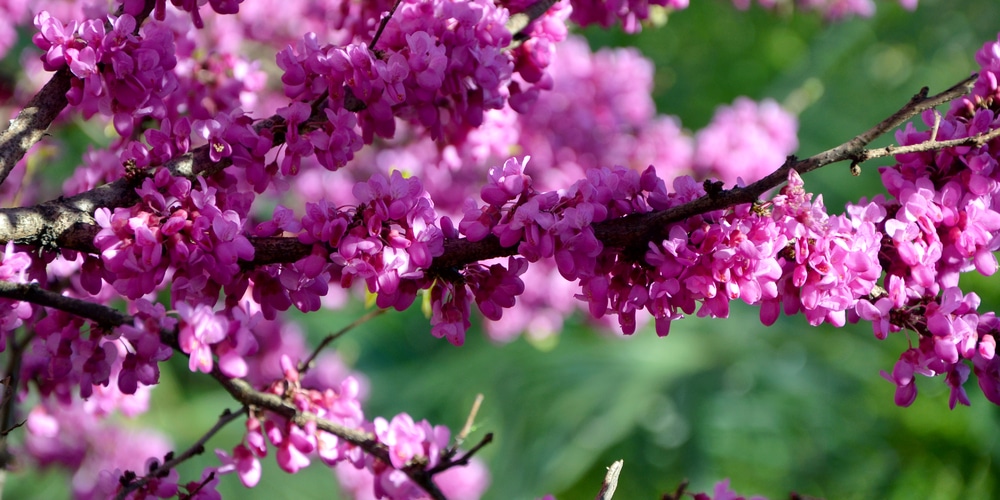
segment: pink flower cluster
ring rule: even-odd
[[[503,108],[509,95],[507,88],[514,67],[511,56],[501,51],[511,42],[511,35],[505,27],[507,12],[484,0],[454,1],[432,0],[404,1],[388,22],[374,50],[363,44],[352,44],[345,47],[329,45],[321,46],[315,36],[305,36],[294,51],[290,47],[278,53],[278,64],[284,71],[282,79],[287,97],[299,100],[312,100],[328,92],[331,113],[338,114],[344,109],[356,113],[365,143],[371,143],[374,136],[393,137],[396,115],[427,128],[433,138],[455,140],[482,123],[484,110]]]
[[[974,370],[981,388],[989,400],[1000,405],[1000,361],[994,356],[999,323],[993,313],[978,313],[979,296],[959,289],[959,274],[973,270],[987,276],[996,273],[998,265],[994,252],[1000,249],[1000,195],[1000,169],[994,152],[997,146],[996,140],[981,147],[948,148],[940,151],[896,155],[897,165],[881,168],[881,176],[890,198],[875,200],[884,216],[872,219],[885,239],[880,256],[886,267],[885,287],[873,292],[869,300],[857,303],[857,316],[873,323],[876,337],[884,338],[888,333],[906,328],[920,334],[919,342],[904,352],[891,373],[882,374],[897,386],[896,403],[905,407],[914,401],[917,391],[913,375],[943,376],[951,389],[950,406],[969,403],[963,384]],[[976,57],[982,69],[971,95],[956,103],[944,118],[928,110],[923,116],[926,125],[936,130],[936,139],[944,140],[967,137],[1000,128],[1000,118],[994,98],[1000,66],[1000,41],[985,44]],[[931,140],[932,130],[919,131],[912,123],[896,134],[901,146]]]
[[[0,19],[4,19],[10,22],[0,23],[0,58],[4,57],[17,40],[17,33],[15,27],[27,14],[29,2],[26,0],[13,0],[0,3]]]
[[[397,170],[387,179],[380,175],[373,176],[368,182],[355,184],[353,193],[359,204],[356,208],[342,211],[324,202],[309,204],[300,224],[304,231],[298,238],[304,243],[321,245],[314,250],[314,255],[326,255],[324,248],[336,249],[329,255],[332,277],[346,288],[357,280],[365,283],[369,292],[376,294],[376,304],[381,308],[393,307],[399,310],[406,309],[414,300],[418,291],[427,287],[430,283],[423,271],[431,265],[433,258],[443,253],[443,234],[437,224],[437,217],[429,198],[417,178],[405,178]],[[316,260],[317,270],[325,260]]]
[[[7,335],[14,330],[22,325],[24,321],[31,317],[34,309],[30,303],[22,301],[0,298],[0,353],[7,347]],[[16,251],[14,243],[8,242],[0,259],[0,281],[23,284],[29,282],[28,272],[32,262],[30,255],[24,252]]]
[[[255,251],[243,233],[245,214],[232,209],[220,210],[216,197],[217,189],[208,186],[201,178],[201,190],[193,189],[190,181],[185,178],[171,176],[167,169],[159,168],[151,178],[146,178],[137,190],[142,202],[130,208],[98,209],[95,218],[102,229],[94,239],[104,265],[103,276],[122,295],[135,299],[154,291],[162,284],[168,270],[172,264],[173,280],[171,291],[175,302],[186,301],[197,303],[214,304],[222,287],[237,286],[240,273],[239,261],[252,259]]]
[[[66,25],[43,10],[35,18],[35,25],[39,31],[33,38],[34,43],[46,52],[42,59],[46,70],[53,71],[67,65],[75,77],[67,97],[72,105],[81,107],[86,119],[99,112],[111,118],[118,133],[124,137],[131,135],[135,123],[144,117],[163,118],[167,115],[163,100],[175,89],[177,82],[172,70],[176,63],[173,34],[160,23],[147,23],[136,36],[136,20],[127,14],[113,20],[113,28],[107,33],[102,19],[89,19],[78,25],[75,20]]]
[[[61,466],[73,470],[72,487],[74,497],[81,499],[95,499],[111,498],[120,485],[118,481],[123,470],[145,470],[148,457],[161,457],[171,450],[171,444],[161,435],[148,431],[128,429],[104,418],[115,408],[107,409],[89,402],[74,400],[70,405],[48,401],[33,408],[27,417],[24,448],[42,467]],[[175,470],[172,475],[173,486],[166,488],[176,494],[177,474]],[[121,410],[128,416],[134,416],[136,408],[125,406]],[[145,406],[149,391],[140,398],[141,405]]]
[[[698,493],[693,495],[695,500],[764,500],[764,497],[760,496],[746,497],[738,494],[730,488],[729,479],[725,479],[716,484],[711,495],[707,493]]]
[[[812,204],[797,174],[792,172],[782,195],[762,206],[742,205],[726,211],[715,211],[671,226],[661,244],[651,243],[642,258],[630,257],[627,249],[607,248],[595,238],[594,225],[607,220],[671,208],[705,195],[704,188],[689,177],[675,178],[673,194],[668,192],[651,167],[642,173],[625,169],[590,170],[587,178],[564,192],[534,192],[530,176],[523,174],[523,164],[511,159],[501,168],[491,170],[489,183],[481,190],[486,206],[469,205],[459,229],[473,242],[493,233],[504,247],[516,246],[517,252],[531,262],[552,256],[563,278],[581,282],[580,296],[595,317],[615,313],[625,334],[635,331],[637,310],[647,309],[657,321],[657,332],[666,336],[671,320],[694,312],[700,302],[699,316],[728,317],[729,301],[737,299],[762,306],[762,321],[769,324],[777,318],[782,303],[787,314],[803,311],[814,325],[826,321],[842,325],[857,299],[868,294],[881,271],[877,258],[880,237],[871,221],[826,216],[821,199]]]
[[[676,117],[658,115],[652,98],[654,69],[652,62],[633,49],[607,49],[591,52],[586,40],[573,35],[555,46],[558,56],[554,57],[549,70],[553,80],[552,89],[539,95],[530,112],[518,115],[516,125],[517,137],[513,138],[534,162],[527,169],[541,189],[555,189],[566,186],[586,175],[586,170],[611,165],[620,165],[638,169],[654,164],[660,177],[671,177],[679,173],[687,173],[691,168],[693,145],[692,138],[684,134]],[[486,138],[500,143],[505,137],[484,135],[471,139],[482,142]],[[778,150],[784,150],[783,145],[773,145]]]
[[[769,99],[758,103],[741,96],[730,106],[717,108],[711,123],[697,133],[693,160],[695,174],[700,177],[715,177],[730,186],[740,179],[748,183],[761,179],[783,163],[787,156],[798,149],[796,119],[783,110],[775,101]]]
[[[592,54],[585,40],[572,36],[553,46],[559,54],[546,69],[553,79],[553,89],[539,93],[529,113],[519,114],[507,109],[490,111],[481,127],[469,134],[465,143],[441,149],[430,140],[421,140],[406,128],[390,148],[366,148],[350,172],[356,178],[365,178],[372,172],[402,169],[420,176],[440,213],[456,214],[473,194],[487,166],[503,162],[513,149],[533,158],[525,168],[536,190],[557,190],[586,175],[589,169],[615,164],[641,170],[652,163],[658,176],[666,180],[684,172],[735,182],[738,177],[755,181],[765,169],[780,165],[796,146],[796,120],[770,101],[757,105],[742,97],[731,107],[720,108],[712,123],[693,137],[682,130],[676,117],[657,115],[652,98],[652,63],[630,49],[604,49]],[[536,337],[559,331],[563,318],[576,309],[574,284],[558,279],[554,261],[542,259],[529,266],[521,281],[544,281],[564,289],[564,293],[550,293],[546,288],[528,287],[519,297],[518,306],[484,325],[492,339],[508,340],[524,331]],[[449,299],[447,308],[432,310],[434,333],[456,341],[465,321],[459,312],[472,306],[469,294],[443,283],[434,293]],[[346,204],[352,201],[336,189],[332,174],[306,172],[295,184],[310,199],[328,198]],[[708,145],[728,145],[734,152],[705,153],[696,166],[694,150],[709,151]]]
[[[194,27],[199,28],[203,28],[204,24],[199,11],[200,7],[206,3],[209,3],[214,11],[219,14],[235,14],[239,11],[239,7],[243,0],[208,0],[208,2],[196,2],[180,0],[171,0],[172,5],[189,13]],[[146,0],[120,0],[127,14],[137,15],[144,9],[147,2]],[[155,0],[153,13],[156,20],[164,21],[166,14],[166,8],[167,0]]]

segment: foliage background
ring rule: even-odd
[[[462,349],[433,338],[419,310],[382,315],[335,344],[342,356],[369,377],[372,391],[365,414],[390,417],[400,411],[459,429],[477,392],[486,396],[471,443],[490,430],[497,439],[481,453],[494,476],[488,499],[535,498],[550,492],[563,499],[593,498],[608,464],[621,457],[625,462],[616,498],[658,498],[686,478],[694,491],[709,490],[716,480],[728,477],[738,492],[780,498],[792,491],[825,498],[994,498],[1000,495],[1000,445],[995,432],[1000,410],[984,399],[973,381],[967,385],[973,407],[947,410],[948,391],[942,380],[919,380],[920,396],[910,409],[893,406],[894,386],[878,376],[879,369],[889,370],[908,340],[902,333],[877,342],[868,325],[812,328],[801,318],[783,318],[772,328],[761,327],[755,310],[737,305],[728,321],[689,319],[674,323],[669,339],[659,339],[649,330],[624,340],[596,331],[577,318],[553,342],[531,343],[524,339],[502,346],[491,344],[474,328]],[[738,96],[772,97],[800,111],[800,157],[841,144],[894,111],[924,84],[934,93],[955,83],[975,69],[974,52],[1000,30],[1000,4],[992,0],[922,0],[916,13],[908,13],[893,2],[880,1],[876,17],[829,24],[810,14],[738,13],[725,0],[701,0],[671,17],[666,25],[632,37],[617,31],[587,30],[592,46],[635,45],[657,65],[656,101],[661,112],[678,115],[689,130],[707,124],[716,105],[730,103]],[[236,406],[212,381],[191,375],[179,356],[165,368],[149,414],[123,425],[148,425],[164,430],[181,450],[207,430],[224,408]],[[260,487],[246,491],[234,476],[224,477],[220,490],[228,498],[331,498],[338,486],[329,470],[318,464],[292,477],[280,471],[269,457]],[[823,194],[828,208],[880,192],[876,163],[864,164],[862,177],[850,177],[846,165],[835,165],[805,176],[807,189]],[[3,492],[8,498],[57,498],[67,496],[66,479],[57,471],[35,471],[26,469],[9,476]],[[342,311],[300,316],[312,342],[363,314],[357,303]],[[215,460],[212,448],[230,449],[243,433],[235,423],[208,442],[209,453],[180,467],[181,477],[190,481]],[[962,285],[984,297],[983,311],[1000,309],[997,278],[972,277]],[[62,160],[70,168],[93,135],[76,131]]]

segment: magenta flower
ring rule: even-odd
[[[244,486],[248,488],[252,488],[256,486],[260,479],[262,470],[259,459],[243,444],[238,444],[233,450],[232,457],[220,449],[214,450],[222,465],[217,469],[220,474],[235,472]]]
[[[422,456],[424,436],[422,430],[417,427],[410,416],[406,414],[399,414],[392,419],[391,423],[379,416],[374,420],[375,432],[380,441],[388,447],[392,465],[398,469],[402,469],[412,459],[417,456]]]
[[[212,118],[211,120],[196,120],[192,125],[193,131],[204,140],[208,141],[210,158],[214,162],[218,162],[223,158],[228,157],[233,153],[232,146],[225,140],[226,131],[226,125]]]
[[[220,342],[226,337],[229,327],[228,320],[223,316],[216,314],[209,305],[200,304],[193,307],[185,302],[181,302],[176,305],[181,324],[178,340],[182,351],[190,355],[189,370],[208,373],[212,370],[213,362],[212,345]]]

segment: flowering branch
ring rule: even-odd
[[[216,365],[211,374],[233,398],[251,408],[266,409],[284,417],[299,427],[304,427],[313,423],[317,429],[331,433],[359,447],[367,453],[386,464],[392,463],[386,446],[378,441],[374,434],[343,426],[317,416],[309,412],[301,411],[276,394],[266,393],[256,390],[248,383],[242,379],[225,377]],[[425,470],[423,462],[417,460],[402,470],[406,475],[436,500],[446,499],[432,479],[434,474],[455,465],[459,465],[459,461],[446,461],[431,470]]]
[[[718,189],[696,200],[670,209],[626,216],[596,224],[594,234],[607,248],[644,248],[647,242],[662,236],[669,224],[711,211],[757,201],[762,194],[784,183],[790,170],[805,173],[832,163],[849,160],[855,163],[899,153],[938,150],[950,147],[981,144],[996,136],[997,132],[946,141],[929,140],[916,145],[865,150],[870,142],[924,111],[968,94],[977,76],[973,75],[941,93],[928,97],[926,87],[898,111],[867,131],[836,147],[801,160],[792,157],[771,174],[750,185],[726,190]],[[0,209],[0,243],[12,241],[46,247],[55,247],[97,254],[93,240],[99,229],[91,215],[99,207],[122,207],[138,202],[134,180],[122,179],[70,198],[53,200],[33,207]],[[472,242],[465,239],[445,239],[443,254],[434,259],[430,272],[438,273],[478,261],[517,254],[517,247],[503,247],[496,236],[490,235],[480,241]],[[259,237],[249,239],[255,248],[254,260],[244,263],[247,267],[294,261],[310,254],[311,246],[289,237]],[[218,162],[211,162],[208,146],[202,146],[165,164],[172,175],[193,178],[198,175],[212,175],[232,163],[225,158]],[[281,118],[276,116],[256,124],[258,129],[274,127]]]
[[[925,207],[925,188],[906,203],[900,195],[920,160],[946,164],[956,150],[924,155],[905,154],[986,143],[1000,134],[990,131],[997,78],[984,63],[968,113],[937,115],[929,136],[910,128],[900,134],[899,148],[866,149],[871,142],[921,112],[970,92],[974,77],[930,98],[926,87],[899,111],[849,142],[804,160],[784,156],[794,150],[794,119],[778,120],[791,141],[757,162],[766,170],[733,169],[757,183],[725,190],[733,181],[717,168],[691,164],[693,175],[725,180],[701,184],[679,175],[671,192],[662,171],[591,168],[609,164],[671,164],[596,156],[585,177],[563,191],[554,191],[516,159],[490,171],[479,205],[467,202],[459,224],[440,215],[459,211],[431,192],[443,184],[403,169],[354,185],[356,204],[340,205],[299,185],[307,200],[302,218],[282,205],[270,221],[252,220],[263,198],[310,180],[313,166],[364,168],[362,148],[382,139],[430,141],[459,150],[430,160],[469,165],[510,152],[497,149],[470,156],[460,149],[476,144],[475,130],[490,124],[492,110],[517,112],[521,139],[503,138],[490,145],[530,144],[529,133],[558,129],[527,121],[545,113],[543,91],[557,91],[555,45],[566,39],[566,19],[637,29],[646,5],[559,4],[554,0],[497,3],[442,0],[383,0],[361,3],[325,22],[343,44],[322,44],[322,27],[276,53],[285,104],[271,118],[256,120],[244,111],[263,86],[264,71],[238,54],[209,55],[191,46],[214,37],[179,38],[179,24],[166,21],[164,0],[123,0],[116,14],[65,23],[43,10],[34,17],[43,68],[56,74],[0,137],[0,184],[64,109],[109,120],[121,139],[106,150],[92,151],[64,186],[66,197],[29,207],[0,210],[0,241],[8,243],[0,264],[0,339],[11,355],[0,427],[0,466],[7,463],[5,436],[15,417],[12,399],[20,380],[46,398],[33,416],[41,419],[76,392],[84,399],[128,395],[159,382],[159,364],[177,351],[187,355],[190,369],[214,377],[244,409],[222,414],[214,427],[178,457],[164,445],[145,455],[163,458],[123,475],[102,473],[101,497],[125,497],[176,487],[176,464],[202,451],[207,440],[228,423],[246,414],[246,434],[219,466],[186,486],[188,496],[210,495],[218,475],[235,470],[248,488],[260,479],[260,460],[273,446],[278,465],[291,474],[308,465],[313,454],[329,465],[350,463],[374,478],[375,496],[445,498],[433,476],[468,461],[494,437],[490,433],[459,457],[482,399],[478,397],[461,432],[449,443],[449,430],[409,417],[365,419],[355,376],[320,390],[300,378],[324,348],[355,325],[328,336],[313,352],[295,351],[281,357],[282,376],[268,375],[266,340],[289,335],[274,321],[292,305],[305,312],[319,310],[330,287],[364,283],[380,308],[354,325],[391,308],[403,311],[424,293],[433,335],[462,344],[473,304],[498,325],[504,309],[533,303],[524,279],[549,271],[577,283],[593,317],[615,314],[626,335],[636,330],[635,311],[649,310],[660,335],[668,334],[670,321],[691,314],[726,317],[733,299],[760,306],[762,323],[802,310],[812,324],[860,318],[874,322],[876,336],[910,327],[924,335],[888,378],[898,385],[897,404],[912,402],[912,374],[946,374],[955,400],[968,404],[961,386],[973,368],[990,400],[1000,403],[1000,358],[994,358],[995,315],[973,316],[979,298],[949,285],[973,263],[985,274],[995,273],[1000,219],[982,184],[940,186],[942,198]],[[888,196],[833,217],[803,189],[799,174],[845,159],[853,164],[895,153],[898,166],[882,169]],[[629,135],[702,142],[665,121],[647,124],[637,114]],[[993,169],[993,153],[978,151],[953,165],[977,172]],[[943,267],[918,246],[939,236],[948,255]],[[611,465],[598,498],[612,498],[622,461]],[[234,14],[243,0],[210,2],[217,14]],[[204,28],[196,1],[182,5],[196,28]],[[146,299],[169,288],[171,311]],[[895,201],[928,214],[918,226]],[[128,315],[103,304],[128,299]],[[951,208],[964,188],[978,197]],[[687,0],[656,0],[657,5],[681,9]],[[765,202],[757,199],[787,181],[782,193]],[[524,157],[546,158],[543,149],[524,148]],[[14,333],[26,323],[29,336],[19,345]],[[369,44],[355,43],[369,36],[375,19],[381,19]],[[883,267],[884,262],[903,263],[916,270]],[[505,264],[479,262],[511,255]],[[191,149],[198,137],[209,145]],[[741,157],[735,144],[725,152]]]
[[[356,446],[387,464],[391,463],[387,447],[372,434],[344,426],[319,417],[309,412],[301,411],[277,395],[259,391],[243,379],[226,377],[216,363],[210,373],[234,399],[245,406],[275,412],[301,428],[313,422],[317,429],[328,432]],[[62,295],[39,287],[35,284],[18,284],[0,280],[0,297],[26,301],[71,313],[91,320],[108,329],[132,323],[133,317],[110,307]],[[456,466],[467,465],[472,456],[481,448],[492,441],[492,433],[485,436],[481,442],[457,459],[452,460],[450,455],[444,456],[438,465],[428,469],[421,459],[415,459],[402,471],[436,500],[444,498],[432,480],[433,475]],[[214,427],[187,451],[180,456],[169,458],[161,465],[149,471],[146,477],[154,477],[171,469],[194,454],[219,428],[243,413],[226,411]],[[181,353],[176,332],[161,332],[162,341]],[[127,487],[125,493],[142,487],[144,483],[140,480]],[[378,315],[374,312],[354,322],[357,324]]]
[[[717,189],[696,200],[670,209],[626,216],[597,224],[594,228],[595,237],[607,247],[622,248],[644,248],[649,241],[662,237],[670,224],[712,211],[757,201],[762,194],[786,182],[790,170],[805,173],[829,164],[846,160],[861,161],[882,156],[877,154],[879,150],[867,157],[865,148],[869,143],[925,110],[959,98],[969,93],[977,78],[973,75],[941,93],[927,98],[926,86],[898,111],[867,131],[839,146],[801,160],[791,157],[773,173],[746,187],[736,187],[730,190]],[[432,271],[459,266],[491,258],[514,255],[517,247],[503,247],[496,236],[491,235],[477,242],[463,240],[446,240],[444,255],[434,259]],[[918,145],[921,151],[938,150],[964,144],[952,144],[948,141],[927,141]],[[989,139],[985,136],[968,138],[968,145]]]
[[[44,136],[49,126],[69,103],[66,94],[70,89],[73,76],[68,65],[60,68],[9,124],[8,129],[0,133],[0,185],[4,182],[14,167],[30,148]],[[146,0],[141,13],[137,14],[135,32],[137,33],[143,21],[152,11],[156,0]],[[116,15],[121,15],[122,10],[120,6]]]
[[[857,156],[856,162],[862,162],[877,158],[896,155],[940,150],[946,148],[967,146],[976,147],[980,147],[986,144],[993,139],[1000,137],[1000,129],[995,129],[989,132],[986,132],[963,138],[939,141],[933,139],[928,141],[916,144],[904,146],[894,146],[892,145],[881,148],[865,150]]]

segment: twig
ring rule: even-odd
[[[598,500],[611,500],[617,487],[619,477],[623,464],[623,460],[619,460],[612,463],[607,469],[607,473],[601,488],[596,498]]]
[[[476,417],[484,399],[483,394],[479,393],[476,397],[465,423],[462,429],[456,437],[456,447],[461,445],[471,431]]]
[[[33,330],[20,342],[16,341],[16,331],[10,333],[8,339],[8,353],[10,360],[3,381],[4,389],[2,398],[2,408],[0,408],[0,426],[2,426],[2,433],[0,433],[0,474],[5,474],[10,464],[12,457],[9,451],[7,436],[13,430],[22,426],[25,421],[15,423],[16,413],[16,397],[18,388],[20,384],[21,368],[24,351],[34,335]]]
[[[215,479],[216,472],[212,471],[199,483],[197,487],[192,490],[189,489],[186,495],[179,497],[182,499],[188,499],[195,498],[195,494],[199,492],[210,482]]]
[[[315,360],[323,349],[331,343],[354,328],[386,312],[388,309],[376,309],[355,320],[355,321],[336,332],[327,336],[323,340],[314,350],[307,359],[299,364],[298,369],[301,375],[313,367]]]
[[[442,472],[456,466],[463,466],[467,465],[472,457],[481,449],[492,442],[494,436],[492,432],[485,435],[478,443],[456,460],[447,460],[443,461],[433,468],[427,471],[427,474],[432,475]]]
[[[482,394],[477,394],[469,414],[463,427],[455,437],[454,443],[444,451],[441,455],[443,461],[449,461],[454,457],[472,429],[477,414],[484,398]]]
[[[934,121],[929,139],[931,141],[936,141],[941,121],[941,115],[936,109],[934,112]]]
[[[682,497],[689,483],[685,478],[678,486],[673,495],[668,493],[663,495],[663,500],[680,500]]]
[[[120,490],[116,496],[116,500],[124,500],[131,492],[139,489],[148,482],[149,478],[160,477],[181,463],[204,452],[207,441],[227,424],[247,413],[247,407],[245,406],[237,411],[232,411],[228,408],[224,410],[213,427],[208,430],[202,437],[181,454],[173,457],[168,454],[163,464],[159,465],[148,471],[146,475],[131,482]]]
[[[375,46],[387,24],[394,14],[396,10],[401,3],[402,0],[396,0],[386,16],[384,16],[380,22],[379,26],[368,46],[369,50],[375,52]]]
[[[922,152],[937,151],[947,148],[965,146],[980,147],[986,144],[993,139],[1000,137],[1000,129],[995,129],[988,132],[978,134],[974,136],[941,141],[937,141],[933,139],[921,143],[904,146],[888,146],[883,148],[869,149],[862,152],[859,156],[859,161],[865,161],[877,158],[895,155]]]

